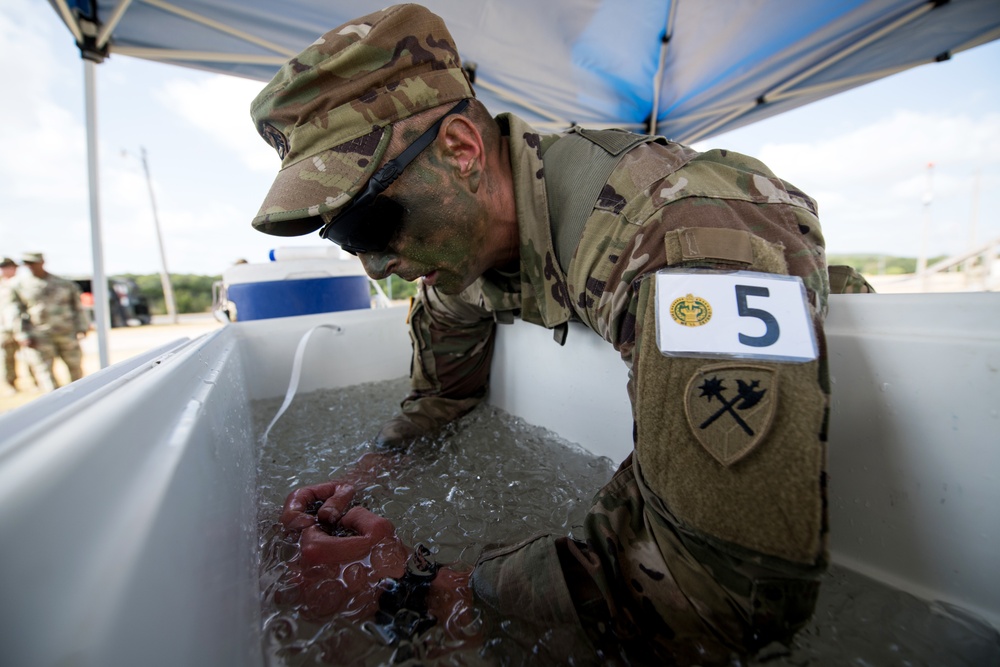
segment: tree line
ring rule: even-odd
[[[917,264],[917,258],[899,257],[876,254],[828,254],[827,258],[828,264],[848,265],[865,275],[898,275],[915,273]],[[928,266],[945,258],[945,254],[928,259]]]
[[[221,280],[221,276],[211,276],[188,274],[170,274],[171,284],[178,313],[197,313],[210,311],[212,306],[212,284]],[[143,275],[125,274],[119,277],[133,280],[142,294],[147,300],[150,312],[154,314],[166,314],[166,310],[160,273]]]

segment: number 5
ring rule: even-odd
[[[748,336],[742,333],[738,334],[739,342],[745,345],[755,347],[767,347],[777,342],[780,334],[780,328],[778,322],[770,312],[760,309],[747,307],[747,296],[769,297],[769,291],[766,287],[742,285],[734,285],[739,316],[756,318],[764,322],[766,329],[763,335],[758,337]]]

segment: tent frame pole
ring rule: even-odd
[[[210,28],[264,48],[284,56],[286,60],[295,56],[297,52],[228,25],[192,11],[182,8],[164,0],[144,0],[144,4],[146,4],[187,19]]]
[[[669,45],[673,32],[678,0],[673,0],[670,4],[666,25],[661,41],[658,64],[653,83],[653,93],[652,108],[647,130],[647,134],[655,137],[658,123],[659,103],[662,90],[663,77]]]
[[[85,106],[90,207],[93,272],[91,284],[94,301],[94,317],[98,340],[99,361],[101,370],[109,366],[108,342],[108,333],[110,320],[108,283],[105,275],[104,266],[100,211],[96,106],[96,63],[88,59],[83,59],[84,69]]]
[[[513,103],[517,104],[534,113],[555,123],[563,123],[566,128],[570,127],[575,124],[531,103],[507,89],[484,80],[479,76],[474,86],[488,90]]]
[[[82,43],[84,38],[81,30],[67,4],[65,0],[53,0],[63,21],[72,34],[78,44]]]
[[[98,48],[103,49],[110,39],[112,33],[119,23],[125,12],[131,4],[133,0],[119,0],[109,19],[104,22],[97,37],[96,42]]]
[[[279,67],[287,62],[288,58],[283,56],[261,55],[246,55],[221,52],[191,51],[125,46],[115,46],[112,50],[114,54],[127,56],[160,62],[187,61],[255,64],[272,65]]]
[[[658,66],[655,74],[653,90],[653,102],[647,131],[647,135],[656,136],[659,100],[661,92],[662,80],[665,64],[670,34],[666,34],[662,40],[659,56]]]
[[[689,143],[703,138],[767,101],[770,96],[782,94],[799,83],[826,69],[882,37],[892,33],[939,6],[929,2],[924,2],[915,9],[861,39],[854,41],[847,47],[840,50],[761,95],[757,101],[742,106],[731,113],[718,119],[687,136],[684,140]]]
[[[807,87],[775,94],[767,94],[767,102],[777,102],[832,91],[837,92],[841,89],[851,88],[878,80],[885,77],[905,71],[913,67],[934,62],[933,58],[919,62],[909,63],[864,74],[835,80]],[[699,120],[705,118],[710,118],[721,113],[725,114],[735,110],[745,108],[746,103],[734,104],[723,107],[713,107],[700,112],[685,114],[685,120]]]

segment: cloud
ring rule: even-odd
[[[992,112],[975,118],[961,113],[923,113],[911,110],[899,110],[846,132],[829,135],[814,142],[764,143],[756,155],[779,175],[807,192],[818,201],[829,250],[836,252],[856,252],[867,251],[914,255],[921,253],[924,224],[928,223],[928,243],[931,254],[959,252],[966,248],[974,215],[975,183],[979,178],[979,211],[995,211],[1000,171],[1000,114]],[[979,221],[978,240],[1000,234],[1000,225],[992,215]],[[929,191],[931,195],[931,208],[923,206]],[[928,165],[934,164],[928,183]]]
[[[6,184],[4,189],[17,200],[44,198],[47,206],[56,206],[78,201],[86,195],[85,154],[86,154],[84,129],[77,119],[64,109],[48,101],[33,100],[15,117],[16,131],[5,132],[0,159],[0,177]]]
[[[13,4],[0,14],[0,43],[4,44],[4,57],[0,59],[0,90],[8,91],[10,103],[5,104],[0,120],[2,125],[3,149],[0,153],[0,178],[8,197],[13,196],[17,200],[45,196],[50,204],[56,204],[77,199],[87,191],[80,185],[85,167],[85,136],[81,122],[53,99],[52,91],[69,73],[65,65],[56,58],[45,37],[45,31],[34,26],[33,9],[21,0],[13,0]],[[15,57],[15,54],[31,54],[30,57]]]
[[[23,96],[18,103],[28,102],[41,96],[49,90],[55,82],[68,73],[69,67],[53,53],[50,44],[56,38],[63,37],[69,45],[73,40],[67,29],[63,35],[52,34],[60,27],[54,13],[51,7],[29,0],[4,0],[4,10],[0,14],[0,42],[3,46],[4,56],[0,61],[0,85],[4,91],[16,91]]]
[[[264,85],[260,82],[220,75],[212,75],[198,80],[174,79],[168,81],[155,94],[156,100],[201,130],[221,147],[236,153],[248,169],[272,174],[277,172],[280,162],[275,153],[255,132],[249,114],[250,103]]]
[[[89,238],[87,220],[86,140],[83,124],[63,103],[68,99],[80,99],[82,69],[73,57],[72,37],[59,23],[51,7],[44,3],[10,0],[0,13],[0,44],[4,45],[0,65],[0,86],[9,102],[0,109],[0,198],[3,203],[3,215],[0,219],[1,253],[14,255],[27,251],[42,251],[52,260],[53,271],[58,264],[85,267],[80,251]],[[66,59],[52,44],[64,44]]]
[[[765,144],[759,157],[774,168],[792,169],[803,178],[813,181],[822,181],[833,177],[846,182],[863,182],[889,174],[898,174],[902,178],[922,172],[930,162],[940,168],[976,164],[994,156],[1000,148],[1000,114],[990,114],[980,118],[953,116],[937,113],[927,114],[911,111],[898,111],[887,117],[845,134],[814,143],[802,144]]]

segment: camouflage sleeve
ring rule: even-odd
[[[538,533],[514,545],[499,547],[491,546],[481,555],[470,581],[478,602],[485,605],[487,627],[499,622],[505,635],[512,638],[540,660],[537,664],[617,664],[612,661],[605,663],[595,661],[594,643],[581,620],[581,615],[588,610],[578,605],[583,592],[591,590],[583,586],[592,579],[586,576],[573,576],[581,569],[569,550],[573,544],[568,538]]]
[[[13,285],[7,285],[0,297],[0,318],[3,324],[3,333],[12,335],[19,343],[30,339],[31,326],[24,303]]]
[[[80,290],[74,282],[66,280],[70,294],[68,305],[72,315],[75,333],[85,333],[89,330],[90,326],[86,313],[81,306],[81,295]]]
[[[848,294],[875,293],[875,290],[859,271],[848,265],[829,265],[828,270],[830,281],[830,294]]]
[[[541,618],[570,605],[597,654],[606,657],[623,650],[630,661],[645,664],[724,662],[733,651],[745,653],[770,640],[785,638],[809,620],[825,558],[824,439],[827,398],[825,359],[800,365],[725,363],[695,358],[669,359],[656,350],[652,274],[662,268],[747,270],[801,276],[823,354],[822,324],[828,291],[823,239],[813,201],[750,158],[717,150],[704,154],[664,155],[668,146],[645,146],[628,154],[601,194],[569,269],[568,286],[579,316],[618,350],[630,369],[629,391],[636,423],[636,449],[609,484],[596,494],[581,541],[549,536],[515,548],[484,553],[471,579],[477,596],[500,613]],[[698,394],[686,390],[706,370],[735,387],[743,373],[783,376],[778,411],[778,385],[768,385],[769,411],[759,411],[756,440],[733,437],[733,423],[716,420],[718,433],[700,437],[689,424]],[[737,469],[715,459],[710,447],[734,444],[754,450]]]
[[[19,314],[12,287],[6,284],[5,278],[0,284],[0,334],[6,336],[14,333],[17,319],[19,319]]]
[[[449,296],[421,283],[417,296],[413,299],[408,319],[413,350],[411,369],[411,392],[402,404],[402,412],[383,426],[379,439],[387,443],[432,432],[469,411],[482,400],[486,392],[493,350],[495,322],[491,313],[475,303],[475,284],[460,295]]]

